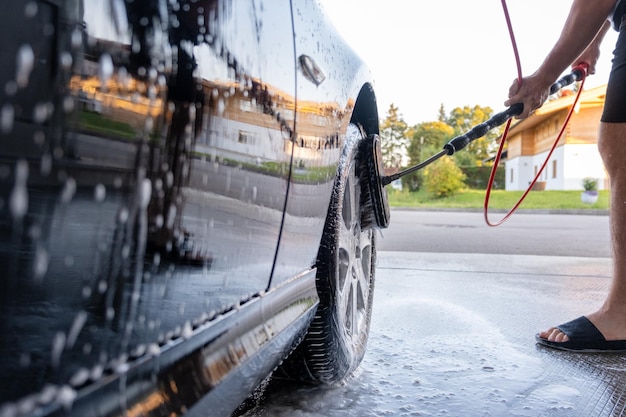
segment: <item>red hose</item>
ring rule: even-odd
[[[586,71],[583,71],[580,88],[570,109],[562,127],[553,144],[544,162],[527,189],[510,211],[500,220],[495,223],[490,222],[488,213],[490,196],[497,170],[508,134],[512,119],[507,120],[505,127],[497,154],[495,158],[487,186],[484,203],[484,216],[486,224],[493,227],[501,225],[517,210],[541,175],[558,144],[569,122],[584,86]],[[521,63],[507,5],[505,0],[501,0],[516,62],[518,87],[521,87],[522,79]]]

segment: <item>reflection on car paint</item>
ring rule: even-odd
[[[81,388],[136,369],[138,374],[127,374],[128,380],[155,379],[161,365],[142,365],[144,359],[162,357],[162,352],[210,327],[244,305],[265,304],[263,295],[298,278],[310,283],[345,130],[355,105],[352,91],[339,91],[330,79],[314,84],[297,67],[292,23],[290,2],[232,1],[176,1],[68,0],[52,2],[34,0],[6,5],[2,36],[11,40],[3,54],[16,58],[0,69],[0,263],[6,269],[0,285],[0,354],[11,359],[0,364],[2,379],[14,381],[0,387],[0,402],[6,415],[22,415],[53,404],[71,409]],[[289,322],[308,320],[316,301],[313,284],[288,302],[275,295],[271,305],[285,309],[263,327],[254,329],[240,347],[209,345],[197,356],[206,362],[204,393],[233,371],[226,357],[238,364],[285,331]],[[157,390],[148,402],[176,402]],[[323,68],[331,68],[328,58],[310,57]],[[203,341],[219,343],[218,336]]]

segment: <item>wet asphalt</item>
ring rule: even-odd
[[[269,388],[261,405],[248,412],[246,416],[626,416],[626,354],[575,354],[544,348],[535,344],[534,336],[537,331],[590,312],[601,304],[610,284],[611,262],[606,248],[592,256],[553,255],[549,249],[542,249],[539,255],[510,248],[509,253],[462,253],[461,238],[448,245],[448,251],[405,251],[406,245],[396,247],[397,234],[390,230],[379,248],[374,309],[367,352],[361,367],[350,380],[339,386],[320,388],[276,384]],[[561,232],[570,224],[572,236],[562,236],[578,248],[580,242],[574,242],[581,226],[590,237],[600,242],[607,236],[608,217],[573,217],[548,215],[548,218],[528,217],[529,224],[553,223]],[[415,224],[417,236],[420,232],[418,218],[426,218],[425,224],[455,225],[463,220],[473,224],[474,218],[441,214],[394,214],[398,218],[404,218],[407,224]],[[512,227],[527,228],[519,218]],[[511,238],[503,233],[501,245]]]

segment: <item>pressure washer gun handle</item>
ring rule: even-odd
[[[587,76],[589,65],[583,62],[573,67],[571,72],[558,80],[553,84],[550,89],[550,95],[555,93],[562,88],[575,82],[581,80]]]
[[[452,155],[456,152],[464,148],[473,141],[487,134],[492,129],[506,122],[510,118],[523,112],[523,103],[516,103],[504,111],[496,114],[486,121],[473,127],[471,130],[462,135],[456,137],[449,141],[444,147],[448,155]]]
[[[492,129],[504,123],[510,118],[523,112],[523,103],[516,103],[504,111],[493,116],[486,121],[476,126],[464,134],[456,137],[451,140],[443,147],[449,156],[464,148],[473,141],[487,134]],[[580,63],[572,69],[572,71],[555,82],[550,89],[550,94],[553,94],[562,88],[586,77],[588,69],[588,64],[584,63]]]

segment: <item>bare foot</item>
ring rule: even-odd
[[[553,342],[557,342],[560,343],[569,341],[568,336],[555,327],[553,327],[545,331],[539,333],[539,336],[543,339]]]

